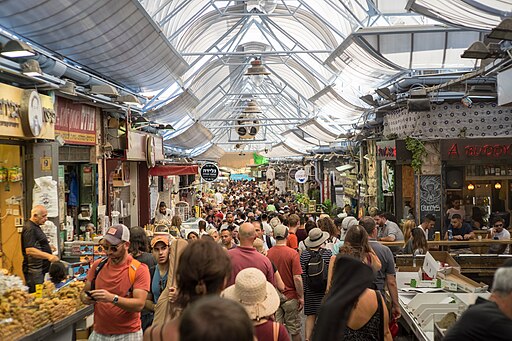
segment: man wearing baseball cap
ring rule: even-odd
[[[94,304],[94,330],[89,339],[93,341],[106,340],[114,336],[119,339],[130,340],[142,340],[143,336],[141,326],[140,312],[144,307],[147,295],[150,288],[150,275],[147,266],[137,261],[128,253],[130,236],[129,229],[123,224],[111,226],[103,237],[102,242],[107,254],[107,258],[95,261],[88,273],[86,283],[80,298],[84,304]]]
[[[150,268],[151,283],[150,288],[150,292],[147,297],[145,305],[145,310],[149,311],[151,318],[149,319],[143,320],[143,331],[153,322],[153,314],[155,311],[155,307],[161,294],[165,289],[167,283],[169,267],[169,251],[170,241],[168,235],[155,235],[151,241],[152,255],[156,261],[157,265]]]

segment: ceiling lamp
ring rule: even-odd
[[[495,44],[491,43],[487,45],[480,41],[476,41],[469,48],[465,50],[461,56],[461,58],[474,59],[479,59],[496,58],[500,56],[501,52],[499,44]]]
[[[396,94],[392,93],[390,89],[386,87],[382,88],[380,88],[374,91],[379,95],[379,96],[387,100],[394,101],[396,98]]]
[[[103,95],[109,97],[116,97],[120,96],[116,88],[108,84],[102,84],[98,85],[92,85],[91,88],[90,93],[95,94]]]
[[[61,86],[59,90],[63,93],[74,96],[76,96],[76,84],[73,82],[66,80],[64,85]]]
[[[260,5],[264,13],[269,14],[273,13],[277,6],[278,2],[277,0],[262,0],[264,1],[260,1]]]
[[[251,60],[251,68],[250,66],[245,74],[246,76],[250,76],[252,81],[253,81],[254,85],[259,87],[263,82],[265,74],[266,75],[270,75],[270,71],[269,73],[264,66],[263,66],[260,58],[256,57],[252,62]]]
[[[10,40],[2,49],[1,54],[6,57],[12,58],[27,57],[36,55],[33,48],[26,43],[22,41],[16,40]]]
[[[135,95],[131,94],[127,94],[127,95],[118,96],[116,100],[117,102],[126,104],[127,105],[139,105],[141,104],[139,100]]]
[[[353,164],[347,164],[343,165],[336,167],[336,170],[339,172],[343,172],[351,170],[355,168],[355,165]]]
[[[255,100],[250,100],[242,111],[242,113],[248,114],[246,113],[252,114],[257,113],[261,113],[262,111],[261,109]]]
[[[407,102],[408,106],[408,110],[411,112],[415,112],[430,111],[431,109],[430,99],[425,88],[418,89],[410,89],[410,97]]]
[[[470,183],[467,185],[467,189],[471,191],[475,189],[475,188],[474,184]]]
[[[34,77],[35,76],[41,76],[43,73],[38,62],[35,60],[32,59],[28,60],[22,64],[21,65],[22,73],[25,75]]]
[[[493,29],[487,37],[492,39],[503,40],[512,40],[512,18],[509,18],[505,19]]]
[[[378,102],[374,99],[372,95],[368,94],[368,95],[361,96],[360,99],[365,103],[371,106],[378,106]]]
[[[500,182],[496,182],[494,186],[495,189],[499,190],[503,187],[502,186]]]

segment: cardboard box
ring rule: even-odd
[[[442,251],[432,251],[426,253],[422,268],[423,272],[430,278],[437,278],[437,274],[445,272],[450,269],[455,269],[460,273],[461,266],[450,256],[448,252]]]
[[[87,329],[77,329],[76,332],[76,340],[83,339],[87,340],[89,337],[90,335],[88,327]]]
[[[82,256],[89,255],[93,256],[93,245],[80,245],[80,253]]]
[[[410,286],[414,288],[441,288],[442,286],[442,282],[440,279],[428,280],[421,280],[411,279]]]
[[[94,245],[94,252],[93,250],[94,255],[106,255],[105,248],[101,245]]]
[[[471,293],[480,293],[488,291],[488,285],[483,283],[479,283],[461,274],[458,270],[454,269],[450,269],[443,273],[439,273],[438,276],[441,277],[452,289],[456,284],[457,288],[456,290]],[[455,291],[454,289],[450,291]]]
[[[80,262],[78,263],[73,263],[69,265],[70,271],[70,275],[80,280],[85,279],[90,268],[90,264],[88,263],[84,263]]]

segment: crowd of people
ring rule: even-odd
[[[194,235],[184,235],[178,220],[173,218],[177,233],[157,233],[149,240],[143,228],[113,225],[101,240],[109,257],[104,261],[96,261],[91,267],[81,299],[86,304],[95,304],[94,331],[89,340],[255,340],[265,341],[278,340],[392,340],[391,328],[400,316],[393,252],[420,254],[427,252],[425,237],[435,222],[435,216],[426,216],[419,226],[409,225],[402,230],[392,215],[380,212],[357,219],[346,211],[334,219],[327,215],[310,215],[300,212],[291,194],[278,195],[271,191],[264,193],[252,182],[233,183],[224,193],[201,197],[203,216]],[[404,248],[391,249],[377,241],[404,241]],[[167,214],[165,206],[162,215]]]

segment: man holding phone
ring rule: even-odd
[[[141,327],[140,312],[143,309],[150,286],[150,275],[147,266],[133,259],[128,252],[130,235],[129,229],[121,223],[109,228],[102,241],[108,257],[106,261],[98,260],[91,266],[84,289],[81,295],[81,299],[84,304],[95,304],[94,315],[94,331],[88,340],[96,341],[111,340],[112,336],[125,340],[136,341],[142,340],[143,336]]]

